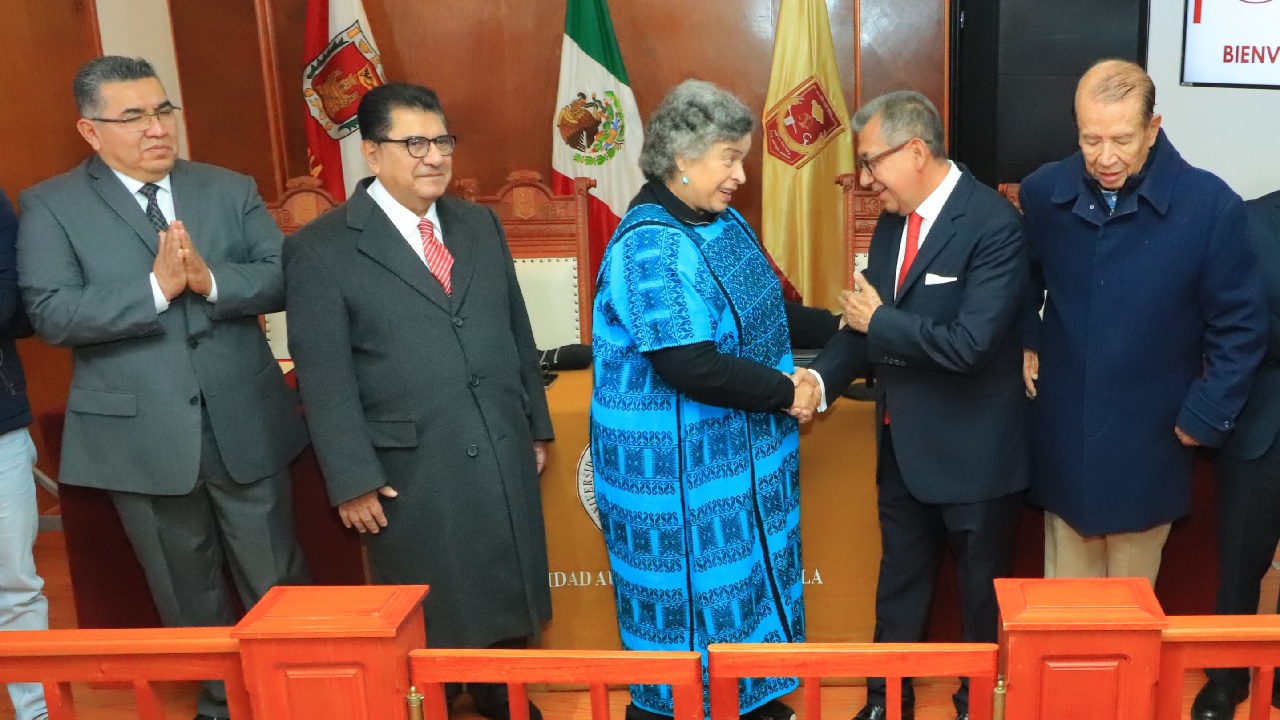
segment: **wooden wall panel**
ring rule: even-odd
[[[284,118],[285,165],[288,177],[307,175],[309,171],[305,125],[309,117],[302,98],[302,75],[309,58],[304,58],[304,33],[307,0],[270,0],[275,30],[275,46],[281,101]]]
[[[19,192],[32,184],[67,170],[88,155],[90,149],[76,131],[75,123],[79,116],[72,97],[71,82],[77,69],[85,62],[99,54],[99,41],[93,0],[0,0],[0,13],[5,29],[6,53],[13,61],[13,70],[0,76],[4,101],[0,103],[0,127],[4,127],[4,139],[0,141],[0,185],[15,203]]]
[[[565,0],[477,0],[461,5],[434,0],[365,0],[366,11],[390,78],[421,83],[437,89],[455,130],[462,138],[455,161],[456,177],[478,177],[482,190],[495,191],[511,169],[533,168],[549,176],[552,116],[565,8]],[[688,77],[698,77],[726,87],[763,115],[779,0],[729,0],[695,3],[684,0],[611,0],[610,7],[618,39],[642,116],[648,117],[671,86]],[[946,0],[827,0],[846,102],[852,111],[856,107],[859,76],[865,98],[903,86],[919,89],[935,101],[946,116]],[[747,169],[749,180],[734,204],[756,226],[760,217],[760,138],[757,132]],[[855,70],[855,56],[860,49],[863,65]],[[859,16],[864,27],[857,33]]]
[[[265,89],[254,0],[219,0],[215,2],[169,2],[177,57],[183,93],[184,113],[191,159],[216,164],[254,177],[264,198],[271,201],[278,193],[265,99]]]
[[[18,193],[36,183],[72,168],[91,152],[74,127],[79,115],[71,95],[71,82],[78,67],[99,54],[99,38],[93,0],[0,0],[0,17],[4,18],[8,56],[15,60],[14,71],[0,75],[0,91],[5,99],[0,105],[0,127],[5,128],[5,138],[0,141],[0,186],[16,206]],[[69,351],[32,339],[20,341],[19,348],[28,382],[28,395],[36,416],[63,405],[70,382],[71,360]],[[32,429],[40,454],[39,467],[56,476],[57,459],[47,446],[36,423]]]

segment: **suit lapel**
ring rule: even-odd
[[[202,222],[201,208],[206,205],[193,199],[200,196],[200,189],[185,164],[180,160],[175,165],[170,174],[170,185],[174,205],[175,219],[181,220],[188,230],[193,240],[202,244],[197,249],[204,256],[208,251],[207,244],[210,238],[206,236]]]
[[[894,305],[898,305],[915,284],[926,272],[931,263],[956,234],[955,220],[963,215],[972,191],[971,176],[961,175],[960,180],[944,204],[937,218],[930,228],[905,278],[901,289],[897,294]]]
[[[878,220],[873,235],[871,251],[866,278],[879,294],[884,303],[892,300],[896,283],[896,260],[900,250],[902,230],[905,220],[900,216],[890,213],[882,213]]]
[[[364,185],[359,185],[346,207],[348,226],[359,233],[357,249],[414,289],[425,298],[438,306],[446,312],[452,314],[452,306],[441,285],[432,275],[424,263],[411,249],[386,215],[368,195]]]
[[[92,186],[108,206],[137,233],[153,254],[158,252],[159,235],[147,218],[145,213],[112,170],[95,154],[88,162],[86,170],[92,178]]]
[[[474,250],[476,230],[463,220],[455,205],[458,201],[449,196],[442,196],[436,202],[445,244],[453,258],[451,277],[452,301],[456,307],[461,305],[470,286],[475,264],[475,254]]]

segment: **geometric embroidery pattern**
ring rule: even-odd
[[[640,204],[628,211],[603,257],[593,315],[594,385],[591,413],[591,443],[597,505],[610,558],[622,646],[636,650],[694,650],[702,652],[713,642],[802,642],[805,634],[800,563],[798,460],[798,425],[784,412],[751,413],[699,403],[677,392],[657,375],[644,353],[711,340],[720,351],[789,372],[793,365],[780,285],[750,228],[732,208],[704,227],[682,224],[657,204]],[[796,678],[748,678],[740,682],[741,710],[745,712],[799,687]],[[632,702],[647,710],[671,716],[674,706],[669,686],[637,685],[631,687]]]

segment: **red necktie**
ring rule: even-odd
[[[919,246],[919,236],[923,218],[917,213],[913,212],[909,217],[908,221],[906,245],[904,249],[903,259],[895,288],[895,296],[900,289],[917,254]]]
[[[424,257],[428,268],[441,284],[447,296],[451,293],[450,271],[454,260],[444,244],[435,236],[433,223],[428,219],[423,217],[418,226],[421,234]]]
[[[913,212],[908,218],[906,245],[904,250],[902,263],[895,288],[895,297],[900,289],[918,252],[919,244],[919,236],[923,218],[917,213]],[[890,424],[889,415],[886,407],[883,422],[886,426]]]

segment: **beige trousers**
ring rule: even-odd
[[[1050,512],[1045,512],[1045,578],[1128,577],[1146,577],[1154,586],[1162,558],[1162,551],[1170,529],[1170,524],[1166,523],[1141,532],[1119,533],[1086,537],[1082,536],[1060,517]]]

